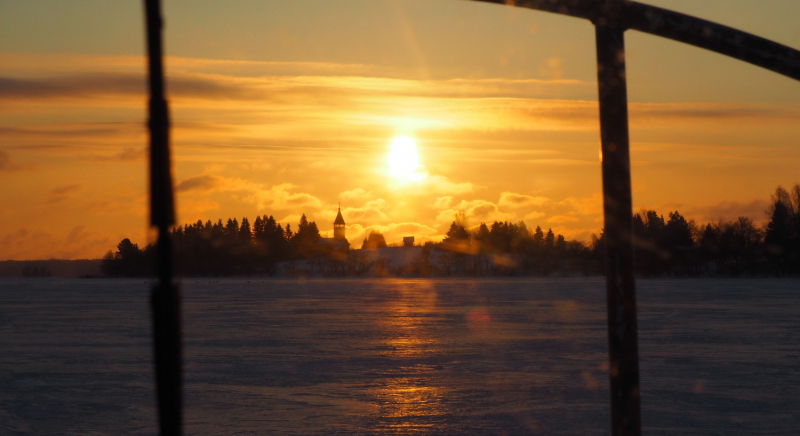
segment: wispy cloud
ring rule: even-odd
[[[289,209],[296,210],[300,210],[317,209],[323,206],[322,202],[315,196],[307,193],[297,192],[290,192],[298,186],[288,183],[275,185],[267,189],[259,189],[255,190],[243,199],[255,204],[258,210],[270,209],[275,210],[285,210]]]
[[[11,172],[29,169],[33,169],[33,166],[29,164],[22,164],[14,162],[11,158],[10,154],[4,150],[0,150],[0,173],[5,172]]]
[[[87,157],[88,160],[103,162],[129,162],[142,160],[146,157],[147,149],[143,148],[126,147],[121,151],[116,153],[91,156]]]
[[[402,192],[419,195],[422,194],[426,195],[433,194],[451,194],[456,195],[463,194],[475,191],[477,188],[472,182],[454,182],[445,176],[437,175],[431,175],[421,182],[404,187]]]
[[[580,221],[579,217],[564,215],[557,215],[547,218],[546,222],[550,224],[565,223],[571,223]]]
[[[339,194],[339,197],[343,200],[354,200],[358,199],[369,198],[372,192],[368,192],[362,188],[355,188],[353,189],[344,191]]]
[[[513,208],[519,208],[531,206],[540,206],[545,204],[551,202],[550,198],[542,196],[533,196],[515,193],[506,191],[507,192],[502,192],[498,204],[502,206]]]
[[[358,224],[359,225],[369,225],[373,223],[384,223],[390,220],[385,210],[387,209],[387,200],[380,198],[368,201],[360,206],[346,206],[341,209],[342,214],[346,222],[350,225]],[[337,205],[331,205],[316,213],[315,215],[324,222],[333,222],[337,214]]]
[[[699,207],[690,207],[686,209],[685,213],[681,211],[687,218],[694,219],[700,223],[715,222],[719,220],[733,220],[739,217],[746,217],[758,222],[764,222],[767,218],[767,211],[770,203],[764,199],[752,199],[754,200],[744,202],[730,201],[721,202],[711,205]]]
[[[83,185],[79,184],[71,184],[54,188],[50,193],[47,199],[47,203],[51,205],[59,203],[69,198],[72,194],[77,192],[83,189]]]
[[[30,79],[0,77],[0,99],[7,100],[40,99],[50,99],[64,97],[87,97],[133,95],[144,96],[146,88],[146,78],[143,74],[123,73],[85,73],[65,76],[58,76]]]
[[[241,199],[256,206],[259,211],[266,209],[281,210],[291,209],[302,210],[306,208],[317,209],[322,207],[322,203],[315,195],[299,192],[291,192],[299,186],[289,183],[283,183],[274,185],[268,188],[263,184],[236,177],[225,177],[212,174],[205,174],[182,179],[175,187],[176,192],[204,194],[205,195],[216,192],[229,192],[242,193]]]
[[[442,197],[438,197],[431,207],[435,209],[448,209],[454,199],[452,196],[444,196]]]
[[[5,235],[0,240],[0,244],[3,248],[3,258],[13,260],[33,260],[57,258],[62,259],[95,259],[102,255],[102,247],[113,247],[117,242],[110,235],[94,230],[87,229],[85,225],[81,224],[74,227],[64,235],[56,235],[45,229],[34,229],[20,228]]]
[[[202,191],[211,191],[218,188],[224,183],[225,179],[219,176],[209,174],[207,175],[203,175],[191,177],[180,181],[175,187],[175,192]]]
[[[516,214],[501,211],[497,205],[490,201],[477,199],[475,200],[463,200],[457,205],[446,210],[441,211],[437,216],[436,220],[441,223],[449,223],[453,221],[455,216],[458,212],[463,210],[466,214],[472,225],[476,225],[482,222],[504,221],[515,220]]]

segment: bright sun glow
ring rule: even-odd
[[[387,158],[389,166],[389,175],[397,181],[401,183],[420,182],[426,178],[427,174],[420,162],[420,157],[417,150],[416,140],[411,137],[403,135],[392,139],[390,151]]]

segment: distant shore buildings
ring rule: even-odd
[[[341,211],[341,207],[340,204],[333,225],[333,238],[320,238],[319,244],[332,247],[335,250],[349,249],[351,245],[347,239],[346,234],[346,224]],[[402,247],[414,247],[415,241],[415,236],[404,236],[402,240]],[[365,249],[369,247],[361,247]]]
[[[271,216],[257,217],[253,225],[244,216],[240,225],[235,218],[229,218],[226,225],[222,219],[177,226],[170,231],[176,256],[175,268],[178,274],[189,277],[260,274],[269,275],[359,275],[439,276],[462,275],[590,275],[604,273],[604,235],[594,236],[590,243],[568,240],[549,229],[546,233],[539,227],[531,231],[525,223],[501,222],[483,223],[470,229],[455,219],[441,242],[426,241],[418,246],[413,236],[402,237],[402,244],[387,244],[383,234],[372,229],[357,249],[352,249],[347,237],[346,224],[340,206],[333,222],[333,238],[322,238],[316,223],[302,215],[294,232],[289,223],[284,227]],[[669,212],[667,218],[651,209],[631,215],[635,238],[636,273],[645,276],[729,276],[797,275],[800,270],[800,183],[790,191],[778,187],[770,205],[768,223],[762,227],[747,217],[698,225],[676,211]],[[150,266],[154,264],[155,251],[153,243],[141,248],[126,237],[102,259],[101,268],[104,275],[141,277],[151,275]],[[43,276],[41,264],[34,265],[26,272],[23,264],[13,264],[17,275]]]
[[[415,263],[419,258],[422,246],[414,246],[415,236],[404,237],[402,246],[387,246],[382,234],[373,230],[358,250],[351,250],[351,246],[346,236],[346,223],[341,212],[341,206],[339,206],[333,225],[333,238],[319,238],[319,245],[326,259],[316,266],[322,272],[327,266],[328,271],[347,270],[346,264],[350,263],[358,275],[366,273],[383,276],[399,272],[410,272],[415,270]],[[313,261],[306,262],[310,273],[314,268]],[[291,267],[303,270],[303,266],[292,264]]]

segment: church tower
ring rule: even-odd
[[[345,232],[346,230],[345,222],[341,213],[341,207],[339,207],[338,213],[334,222],[334,239],[341,239],[346,240]]]

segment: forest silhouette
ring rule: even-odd
[[[545,232],[539,227],[531,231],[525,223],[497,222],[470,227],[464,211],[457,214],[441,243],[426,242],[412,262],[394,270],[386,267],[388,259],[364,253],[388,247],[383,235],[373,230],[364,240],[360,250],[351,250],[347,244],[324,244],[317,225],[303,215],[294,231],[290,223],[284,228],[271,216],[258,216],[251,226],[248,218],[223,220],[201,222],[176,227],[171,231],[177,273],[184,276],[207,276],[303,274],[343,275],[388,274],[409,276],[492,275],[592,275],[604,273],[604,234],[593,235],[591,242],[569,241],[549,230]],[[643,210],[633,215],[633,228],[636,272],[641,276],[762,275],[795,275],[800,273],[800,184],[796,184],[789,190],[777,187],[766,212],[769,222],[762,228],[746,217],[700,225],[675,211],[662,216],[654,210]],[[149,276],[154,262],[155,248],[151,243],[142,249],[127,238],[118,243],[116,252],[109,251],[102,260],[101,269],[108,276]]]

